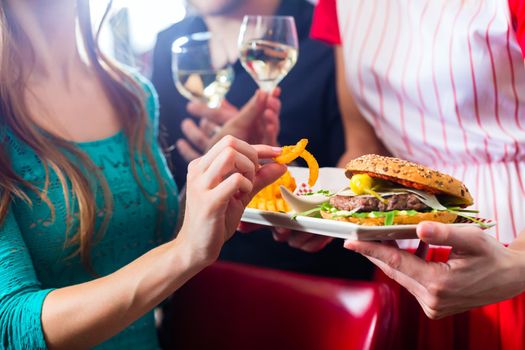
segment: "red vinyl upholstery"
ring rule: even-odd
[[[324,278],[228,263],[216,263],[193,279],[173,296],[172,313],[169,317],[167,332],[174,349],[187,350],[211,349],[216,350],[260,350],[314,350],[387,349],[391,346],[398,327],[397,311],[392,292],[385,284],[370,282],[361,282]]]

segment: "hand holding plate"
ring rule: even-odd
[[[478,227],[465,227],[453,228],[449,225],[432,222],[423,222],[418,225],[417,232],[420,239],[428,244],[453,247],[448,262],[444,263],[428,262],[406,251],[379,243],[359,241],[346,241],[345,247],[362,254],[375,264],[387,275],[403,286],[415,296],[428,317],[435,319],[458,313],[480,306],[511,298],[525,290],[525,280],[523,272],[525,267],[525,253],[520,250],[505,247]]]

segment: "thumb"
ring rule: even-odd
[[[269,185],[275,181],[285,173],[287,169],[286,166],[280,164],[274,163],[269,163],[262,166],[256,173],[252,195],[256,194],[265,187]]]
[[[454,251],[473,255],[484,254],[487,250],[490,236],[484,233],[480,228],[474,227],[452,227],[443,223],[431,222],[423,222],[418,225],[417,230],[418,237],[423,241],[431,245],[448,246],[452,247]]]

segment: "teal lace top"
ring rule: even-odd
[[[33,202],[31,207],[17,199],[13,200],[0,229],[0,349],[46,349],[41,323],[42,304],[48,293],[54,289],[89,281],[95,278],[83,266],[78,255],[70,258],[71,253],[78,247],[66,247],[66,212],[61,186],[55,174],[51,172],[48,194],[56,209],[56,218],[52,222],[49,207],[30,190],[25,191]],[[93,268],[98,275],[108,275],[137,258],[173,235],[177,217],[177,191],[156,140],[158,117],[158,106],[156,94],[148,82],[139,78],[147,96],[147,110],[151,118],[149,138],[153,147],[155,158],[168,189],[168,209],[162,212],[162,219],[157,221],[158,207],[152,200],[147,198],[132,174],[126,136],[122,132],[102,140],[77,144],[101,170],[109,185],[113,196],[114,208],[108,229],[100,240],[94,244],[91,252]],[[122,332],[98,347],[102,349],[159,349],[153,315],[151,311]],[[15,172],[37,186],[42,186],[45,178],[44,168],[35,153],[8,130],[4,130],[3,147],[7,147]],[[140,173],[141,181],[147,193],[155,197],[158,187],[151,165],[146,164]],[[97,203],[103,208],[100,187],[96,192]],[[73,232],[78,220],[73,217]],[[100,213],[99,217],[100,223],[104,214]]]

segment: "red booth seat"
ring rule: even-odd
[[[385,349],[390,348],[397,330],[397,310],[391,290],[384,284],[371,282],[361,282],[324,278],[228,263],[216,263],[193,279],[173,296],[172,315],[166,315],[169,319],[167,331],[175,349],[186,350],[212,349],[217,350],[227,349],[274,350],[282,349],[299,350]]]

